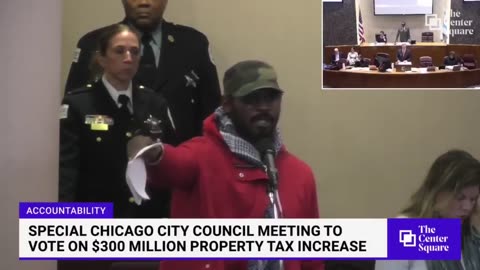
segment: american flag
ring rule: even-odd
[[[450,34],[449,27],[449,16],[447,16],[447,12],[445,10],[444,14],[442,32],[442,37],[443,42],[448,44],[449,42],[449,32]]]
[[[359,42],[360,44],[365,42],[366,41],[365,38],[363,23],[361,12],[361,10],[359,10],[359,14],[358,29],[358,34]]]

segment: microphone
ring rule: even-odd
[[[278,186],[278,171],[275,165],[275,153],[273,141],[271,138],[266,138],[258,141],[256,148],[259,152],[261,156],[262,160],[266,167],[266,171],[269,178],[269,184],[268,182],[269,191],[272,192],[276,191]]]
[[[261,156],[262,160],[266,167],[266,171],[269,178],[267,189],[270,200],[273,207],[273,217],[271,218],[277,219],[283,217],[283,212],[278,192],[278,171],[275,165],[275,153],[274,146],[272,138],[265,138],[260,140],[259,140],[255,146],[259,152]],[[283,260],[278,260],[278,269],[283,270],[285,269],[284,262]]]

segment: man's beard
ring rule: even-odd
[[[251,124],[252,123],[260,119],[268,119],[268,121],[271,121],[271,127],[267,128],[267,127],[254,135],[244,122],[240,120],[240,119],[234,111],[229,115],[231,119],[236,131],[239,136],[253,144],[259,140],[265,138],[270,137],[274,137],[275,132],[276,128],[276,120],[269,115],[264,114],[256,116],[249,120]],[[256,129],[259,130],[259,128]]]

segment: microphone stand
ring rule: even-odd
[[[272,168],[269,166],[265,166],[265,169],[267,174],[269,178],[269,181],[267,187],[267,191],[270,201],[271,204],[273,208],[273,218],[276,219],[283,218],[283,211],[280,200],[278,190],[277,184],[278,176],[278,172],[276,168]],[[283,260],[279,260],[279,270],[284,270],[284,262]]]

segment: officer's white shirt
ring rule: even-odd
[[[123,94],[124,95],[128,96],[130,101],[129,100],[128,106],[130,113],[133,113],[133,107],[132,100],[133,102],[132,93],[132,84],[131,80],[127,89],[121,90],[116,89],[113,85],[109,83],[104,74],[102,77],[102,81],[110,95],[120,109],[121,105],[118,101],[118,97]]]

